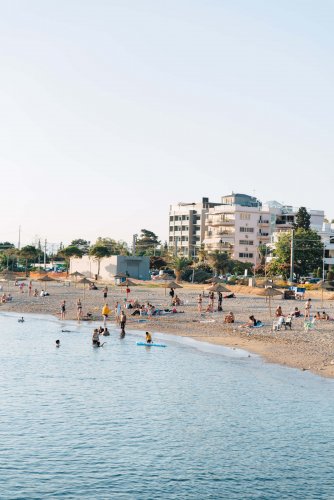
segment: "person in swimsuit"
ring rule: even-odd
[[[61,320],[64,320],[66,315],[66,301],[64,300],[61,305]]]
[[[121,313],[120,319],[121,335],[123,338],[125,335],[125,329],[126,321],[127,319],[125,314],[123,310]]]
[[[80,298],[79,298],[77,302],[77,318],[79,322],[82,316],[82,304]]]
[[[146,342],[148,343],[152,343],[152,338],[150,333],[148,332],[146,332]]]
[[[57,348],[61,347],[60,346],[60,340],[56,340],[55,343]]]
[[[99,346],[100,344],[99,337],[99,333],[98,329],[94,329],[93,333],[92,340],[93,345],[95,345]]]

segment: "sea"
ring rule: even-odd
[[[70,499],[284,499],[334,499],[334,381],[294,369],[266,363],[260,357],[241,350],[222,347],[153,332],[154,340],[165,343],[166,348],[137,346],[136,342],[144,338],[143,332],[129,330],[123,339],[111,324],[111,336],[101,339],[106,343],[100,348],[92,347],[91,336],[95,324],[64,322],[48,316],[26,315],[24,323],[18,323],[19,314],[0,313],[0,499],[9,500]],[[59,338],[60,348],[54,344]]]

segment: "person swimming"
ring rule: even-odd
[[[22,316],[19,320],[18,318],[18,322],[23,323],[25,321],[23,317]]]
[[[62,329],[61,332],[63,333],[67,333],[72,332],[70,330],[66,330]]]
[[[60,340],[57,340],[55,341],[56,347],[60,347]]]
[[[146,342],[148,343],[152,343],[152,338],[150,333],[148,332],[146,332]]]

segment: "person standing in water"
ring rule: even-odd
[[[126,321],[127,319],[124,311],[122,311],[120,317],[121,336],[125,337],[125,329]]]
[[[66,312],[66,301],[64,300],[61,305],[61,320],[65,320]]]
[[[102,314],[104,322],[104,328],[106,327],[106,323],[107,319],[110,314],[111,311],[107,303],[106,302],[102,309]]]
[[[80,298],[77,301],[77,318],[79,322],[82,316],[82,304]]]

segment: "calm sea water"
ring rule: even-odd
[[[116,331],[108,338],[103,348],[97,349],[91,346],[91,325],[66,324],[71,333],[61,333],[64,324],[52,318],[27,316],[24,324],[18,324],[16,315],[2,314],[0,318],[0,499],[221,499],[325,499],[334,498],[334,437],[333,414],[334,382],[295,370],[264,364],[261,359],[241,352],[203,346],[184,345],[162,336],[168,344],[167,349],[138,347],[134,344],[142,334],[131,334],[120,340]],[[58,350],[53,343],[58,337],[62,342]]]

